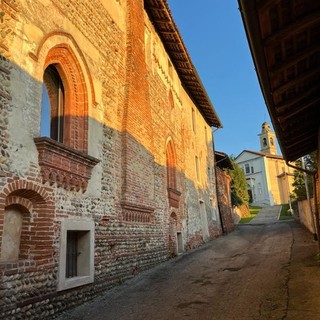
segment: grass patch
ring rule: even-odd
[[[290,209],[289,204],[284,204],[283,206],[282,204],[280,215],[279,220],[290,220],[294,219],[292,215],[287,211]]]
[[[240,223],[247,223],[251,221],[257,214],[261,209],[261,207],[255,206],[249,206],[249,209],[250,215],[242,218],[241,219],[239,222]]]

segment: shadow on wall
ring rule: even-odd
[[[50,138],[39,138],[41,115],[41,84],[4,58],[0,57],[2,64],[0,71],[9,81],[0,85],[5,94],[0,97],[2,105],[8,107],[5,111],[1,108],[1,116],[5,119],[0,147],[6,151],[2,153],[0,191],[0,220],[5,222],[0,226],[1,249],[0,271],[4,288],[15,288],[11,299],[7,299],[2,314],[4,318],[18,307],[23,315],[32,304],[32,316],[42,318],[47,311],[63,312],[70,305],[77,305],[112,286],[166,259],[173,253],[179,253],[204,242],[204,238],[212,238],[213,227],[218,228],[213,218],[210,196],[212,191],[187,178],[183,172],[176,170],[176,197],[175,216],[170,216],[173,209],[169,206],[168,171],[172,174],[172,170],[154,161],[154,156],[129,133],[118,131],[88,116],[84,120],[81,114],[67,114],[69,129],[87,121],[87,132],[81,132],[81,126],[77,127],[78,136],[72,137],[73,144],[65,144]],[[69,252],[68,246],[77,253],[79,248],[88,248],[83,251],[90,263],[86,264],[70,253],[70,258],[60,259],[62,252]],[[70,289],[71,278],[86,277],[86,286],[76,281],[73,290],[57,291],[57,283],[63,277],[68,285],[59,287]],[[20,77],[29,85],[17,97],[10,82]],[[87,150],[76,146],[83,136],[88,142]],[[206,209],[200,210],[199,192]],[[126,151],[126,147],[130,148],[130,160]],[[23,297],[16,303],[15,296]],[[124,161],[130,161],[129,165],[124,166]],[[90,249],[94,240],[94,252]],[[61,276],[61,268],[66,271]],[[34,283],[38,286],[35,292]]]

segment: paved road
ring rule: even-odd
[[[213,241],[192,252],[182,255],[140,275],[124,284],[111,290],[93,302],[84,305],[60,317],[59,320],[78,320],[82,319],[99,320],[186,320],[216,320],[285,319],[290,320],[319,319],[320,301],[317,293],[320,283],[319,261],[314,258],[317,248],[310,234],[296,222],[271,222],[273,223],[239,225],[233,233]]]
[[[275,222],[278,221],[280,215],[281,207],[282,206],[269,206],[267,207],[263,207],[259,212],[250,222],[250,224],[269,223]]]

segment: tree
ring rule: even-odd
[[[231,201],[233,206],[235,206],[239,207],[242,205],[248,205],[249,201],[249,195],[247,189],[247,183],[244,172],[236,162],[233,156],[231,156],[230,159],[233,166],[233,170],[229,169],[228,168],[227,172],[230,176],[232,178],[231,191]]]
[[[312,177],[308,174],[305,176],[303,172],[296,170],[294,174],[294,181],[292,185],[294,186],[293,192],[297,200],[303,200],[307,199],[305,183],[305,178],[306,176],[310,197],[314,196],[313,195],[313,184]],[[309,154],[304,157],[305,168],[310,171],[315,171],[317,168],[316,152],[312,152],[314,153]],[[301,159],[300,159],[295,162],[296,167],[302,168],[302,164]]]

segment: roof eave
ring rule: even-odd
[[[176,25],[171,14],[169,7],[166,0],[144,0],[146,10],[150,19],[159,35],[163,43],[172,62],[175,67],[180,78],[183,86],[198,109],[208,124],[213,127],[222,128],[222,124],[205,89],[196,69],[192,63],[191,59]],[[184,63],[188,64],[188,73],[183,73],[181,67],[179,67],[177,59],[175,57],[173,52],[165,37],[165,31],[161,29],[161,23],[165,24],[170,26],[171,34],[177,39],[177,43],[175,43],[179,49],[179,53],[183,58]],[[156,19],[155,12],[161,11],[162,19]],[[187,76],[196,79],[188,83],[186,80]]]
[[[276,115],[275,111],[275,107],[273,103],[271,86],[269,81],[269,77],[265,60],[263,59],[264,55],[263,48],[260,37],[256,31],[260,28],[259,24],[256,18],[257,16],[255,6],[255,1],[238,0],[239,8],[242,18],[246,35],[248,40],[249,48],[252,56],[255,69],[260,87],[274,128],[277,136],[282,155],[285,160],[290,160],[283,143],[284,139],[279,129]]]

